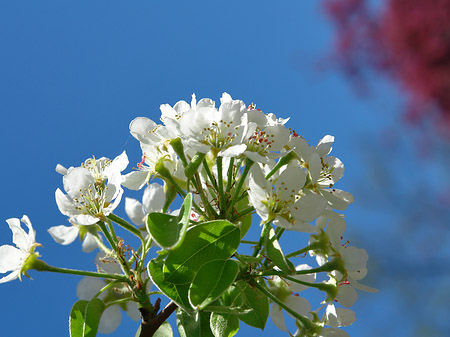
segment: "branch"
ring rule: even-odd
[[[172,300],[158,315],[152,318],[150,316],[150,311],[145,308],[139,308],[142,316],[141,331],[139,337],[152,337],[158,329],[176,309],[178,307]]]

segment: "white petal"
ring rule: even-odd
[[[83,277],[78,283],[76,292],[77,296],[80,300],[91,300],[93,297],[95,295],[106,285],[104,281],[98,278],[92,277]]]
[[[316,149],[318,153],[321,157],[324,157],[330,153],[332,149],[332,145],[334,141],[334,136],[328,135],[326,135],[321,139],[316,147]]]
[[[280,175],[278,179],[274,184],[278,194],[281,200],[288,201],[292,200],[292,199],[304,185],[306,181],[306,176],[303,170],[297,166],[289,165]]]
[[[79,230],[77,226],[68,226],[60,225],[58,226],[54,226],[48,229],[49,233],[56,242],[63,245],[67,245],[71,243],[78,237],[79,231]]]
[[[365,249],[361,249],[351,246],[347,247],[342,247],[341,251],[341,255],[344,261],[345,266],[348,271],[355,272],[360,269],[365,268],[368,260],[368,255]]]
[[[69,218],[69,222],[70,222],[76,225],[92,225],[98,222],[100,219],[96,217],[90,216],[92,215],[82,214],[77,214],[79,215],[75,215]]]
[[[6,220],[13,234],[13,243],[19,248],[25,251],[28,251],[31,246],[34,242],[35,241],[31,238],[29,236],[22,228],[20,224],[20,220],[16,218],[11,218]],[[32,227],[29,231],[33,231]]]
[[[256,152],[248,151],[244,151],[244,155],[253,161],[258,163],[267,164],[269,163],[269,158],[268,158],[265,156],[263,156]]]
[[[122,172],[128,165],[129,161],[125,151],[123,151],[120,155],[115,158],[106,168],[104,174],[109,179],[111,179],[116,175],[120,176],[120,172]]]
[[[82,212],[76,209],[77,205],[76,204],[70,197],[66,195],[58,188],[55,192],[55,198],[58,208],[62,214],[67,215],[65,216],[70,216],[74,214],[78,214]]]
[[[281,307],[277,304],[273,303],[270,309],[270,316],[272,321],[279,329],[283,331],[287,331],[287,327],[286,326],[285,321]]]
[[[63,178],[63,182],[64,188],[67,193],[71,198],[75,198],[79,196],[81,192],[79,191],[83,191],[91,185],[91,183],[93,187],[95,180],[92,174],[89,169],[81,167],[76,167],[69,170],[67,174]]]
[[[323,328],[318,337],[349,337],[349,336],[347,332],[343,330],[335,328]]]
[[[340,285],[338,289],[338,293],[336,297],[337,301],[342,305],[346,307],[351,307],[356,301],[358,297],[356,290],[350,285],[346,284],[342,284],[344,285]]]
[[[299,296],[291,295],[293,296],[288,296],[284,301],[284,302],[288,307],[292,309],[297,313],[304,316],[310,315],[311,307],[309,301],[304,298],[300,296]],[[294,318],[296,318],[290,314],[287,312],[290,317]]]
[[[0,247],[0,273],[5,273],[9,271],[19,270],[22,266],[23,261],[27,253],[19,249],[10,245],[4,245]]]
[[[328,156],[328,157],[323,158],[324,162],[330,166],[328,167],[333,168],[332,174],[331,172],[333,184],[337,182],[344,174],[345,170],[343,163],[337,158],[332,156]]]
[[[120,265],[116,261],[114,258],[110,257],[106,257],[105,253],[101,251],[97,253],[95,261],[96,265],[103,271],[107,273],[114,274],[121,274],[122,272]]]
[[[107,308],[103,313],[100,320],[98,329],[99,333],[106,334],[108,334],[114,332],[117,328],[120,325],[122,316],[118,305],[114,305],[112,306]]]
[[[289,290],[293,292],[298,292],[306,290],[309,286],[303,285],[290,280],[286,280],[286,281],[289,285]],[[303,282],[314,283],[316,278],[316,273],[311,273],[313,274],[296,275],[290,276],[292,277]],[[301,264],[296,267],[296,271],[307,270],[312,268],[309,265],[305,264]]]
[[[135,138],[141,142],[146,143],[150,143],[149,136],[149,131],[151,131],[157,127],[157,124],[153,121],[152,120],[145,117],[137,117],[131,122],[129,126],[130,132],[134,138]]]
[[[83,252],[87,252],[87,253],[91,252],[97,248],[98,246],[97,242],[92,234],[88,233],[87,233],[84,239],[82,244],[82,248]]]
[[[232,98],[228,93],[224,92],[222,95],[221,99],[220,100],[221,104],[228,102],[232,102]]]
[[[122,186],[115,186],[116,189],[117,187],[117,192],[119,192],[114,195],[114,201],[107,206],[107,207],[103,209],[103,213],[106,217],[107,216],[120,204],[122,196],[124,191],[121,187]],[[112,186],[112,184],[108,184],[108,187]]]
[[[243,144],[238,144],[240,145],[235,145],[231,146],[226,149],[219,152],[218,155],[224,157],[236,157],[243,153],[244,153],[245,149],[246,151],[247,145]]]
[[[57,164],[56,169],[55,167],[56,172],[62,175],[66,175],[68,170],[63,166],[61,164]]]
[[[281,124],[276,124],[278,125],[271,126],[267,126],[265,129],[268,138],[271,143],[271,147],[267,150],[274,151],[279,151],[288,143],[289,139],[290,132],[285,126]]]
[[[316,219],[325,209],[326,205],[326,201],[322,196],[315,194],[308,194],[303,196],[294,204],[290,206],[291,212],[294,217],[302,221],[310,222]]]
[[[127,302],[127,315],[135,321],[137,321],[141,319],[141,314],[139,310],[139,306],[138,303],[132,301],[128,301],[130,302]]]
[[[299,137],[295,137],[291,138],[290,143],[289,145],[293,148],[294,148],[294,152],[304,161],[309,161],[311,156],[313,152],[309,145],[303,138]]]
[[[153,183],[148,186],[144,191],[143,198],[143,205],[145,210],[147,214],[151,212],[161,212],[164,206],[165,202],[165,198],[164,187],[157,183]]]
[[[141,170],[137,171],[133,171],[123,176],[122,175],[123,182],[122,180],[122,185],[127,188],[133,190],[140,190],[146,183],[149,178],[149,176],[150,172]]]
[[[329,203],[334,209],[341,210],[346,210],[349,204],[351,204],[354,200],[353,196],[349,193],[338,189],[330,190],[326,189],[328,190],[321,190],[325,192],[323,194]]]
[[[370,287],[359,283],[355,280],[349,280],[351,285],[355,288],[359,290],[371,293],[377,293],[379,290],[375,288]]]
[[[12,271],[11,273],[0,279],[0,284],[3,283],[4,283],[17,279],[19,276],[20,271],[18,270],[14,270],[16,271]]]
[[[319,179],[322,167],[321,159],[317,153],[313,153],[310,158],[308,163],[309,167],[308,167],[311,177],[312,182],[314,185],[317,181]]]
[[[327,305],[325,316],[327,320],[327,325],[334,327],[340,327],[352,325],[356,320],[355,314],[353,310],[342,308],[337,308],[331,303]]]
[[[139,226],[143,225],[144,223],[145,212],[141,203],[135,199],[130,198],[126,197],[125,200],[125,210],[127,215],[133,223]]]

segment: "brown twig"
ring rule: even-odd
[[[152,337],[158,329],[176,309],[177,305],[172,301],[167,304],[165,308],[158,314],[154,317],[151,317],[149,310],[145,308],[140,308],[141,316],[142,314],[141,331],[139,337]]]

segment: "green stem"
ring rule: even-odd
[[[250,280],[249,284],[259,289],[262,293],[268,297],[274,302],[278,304],[279,306],[285,310],[300,322],[306,329],[311,328],[313,328],[313,324],[310,320],[294,311],[275,296],[264,286],[263,286],[258,282],[254,280]]]
[[[230,158],[230,160],[227,175],[227,182],[226,191],[229,192],[230,192],[232,184],[233,179],[234,163],[235,158],[233,157]]]
[[[242,218],[255,211],[255,208],[253,206],[249,206],[243,210],[237,215],[230,220],[230,222],[234,223],[238,220]]]
[[[216,159],[217,166],[218,184],[219,201],[219,205],[220,215],[224,215],[225,211],[225,199],[223,181],[223,171],[222,173],[223,166],[222,168],[223,161],[223,157],[219,156]]]
[[[286,258],[290,258],[291,257],[300,255],[312,250],[324,247],[323,246],[322,243],[318,241],[312,243],[306,247],[294,252],[290,253],[286,255]]]
[[[136,259],[136,255],[137,257],[141,252],[143,248],[144,245],[141,245],[135,253],[133,254],[132,255],[128,262],[129,265],[132,265]]]
[[[76,275],[85,276],[97,277],[107,279],[117,280],[123,282],[129,282],[126,276],[121,275],[104,273],[94,272],[85,271],[72,269],[55,267],[49,265],[43,261],[36,259],[34,261],[30,262],[29,269],[33,269],[42,272],[42,271],[59,273]]]
[[[295,272],[296,275],[300,275],[316,273],[323,272],[330,272],[335,270],[339,270],[341,268],[342,262],[338,259],[334,259],[330,261],[319,267],[305,270],[300,270]],[[259,274],[256,276],[271,276],[273,275],[284,276],[285,274],[279,271],[272,270],[270,271],[266,271]]]
[[[246,240],[242,240],[239,242],[246,244],[258,244],[258,241],[250,241]]]
[[[214,209],[208,201],[207,196],[206,196],[204,191],[202,185],[198,172],[195,172],[194,176],[196,182],[197,190],[201,198],[204,205],[205,209],[209,215],[209,218],[217,218],[218,216]],[[197,206],[201,213],[200,214],[207,218],[202,210],[194,203],[192,204],[195,206]]]
[[[116,242],[111,236],[104,222],[102,221],[100,221],[97,223],[105,236],[110,245],[115,253],[117,252],[117,246]]]
[[[112,253],[111,249],[107,248],[103,242],[97,235],[93,235],[94,238],[99,248],[103,250],[107,255],[112,255]]]
[[[260,252],[261,249],[266,236],[267,236],[268,232],[270,228],[271,227],[270,222],[266,222],[265,224],[264,222],[263,228],[261,231],[260,239],[259,240],[257,245],[255,246],[253,254],[253,257],[257,257]]]
[[[217,182],[212,174],[212,173],[207,162],[206,158],[204,158],[203,161],[203,168],[204,168],[207,175],[211,183],[214,187],[217,191],[218,190],[218,186]]]
[[[273,174],[283,166],[288,164],[291,160],[297,157],[295,153],[295,152],[292,151],[280,159],[279,160],[273,169],[267,174],[265,178],[266,180],[270,178]]]
[[[279,227],[277,227],[275,232],[276,240],[279,241],[281,237],[285,230],[285,228]]]
[[[234,192],[233,198],[231,203],[228,209],[228,214],[233,211],[234,204],[236,203],[240,195],[240,191],[242,187],[246,177],[248,174],[250,169],[254,162],[248,158],[246,158],[244,170],[240,178],[237,186]]]
[[[108,302],[105,307],[107,308],[113,305],[118,304],[129,302],[129,301],[133,301],[133,299],[129,298],[122,298],[124,299],[115,300],[117,301]]]
[[[144,241],[144,240],[140,231],[134,226],[129,223],[125,220],[115,215],[116,214],[110,213],[107,218],[112,221],[113,221],[122,227],[126,229],[137,236],[143,243]],[[114,230],[112,225],[109,221],[111,232],[115,235],[113,231]]]
[[[111,282],[104,286],[98,293],[94,295],[94,297],[98,297],[99,295],[108,289],[116,285],[117,284],[121,282],[119,281],[114,281],[112,282]]]

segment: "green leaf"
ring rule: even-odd
[[[214,260],[204,264],[198,271],[193,280],[189,290],[189,301],[194,309],[202,309],[219,297],[229,288],[234,281],[239,270],[239,267],[237,262],[233,260]]]
[[[173,332],[171,327],[169,323],[166,321],[165,323],[164,321],[154,334],[153,336],[156,337],[173,337]]]
[[[76,302],[72,308],[70,315],[70,320],[69,324],[70,334],[71,337],[95,337],[97,333],[98,327],[99,322],[102,314],[105,308],[105,304],[99,298],[94,298],[90,301],[83,300]]]
[[[210,327],[215,337],[232,337],[238,332],[239,328],[239,321],[236,315],[230,315],[224,314],[212,313],[210,320]]]
[[[189,224],[192,206],[192,195],[190,192],[185,198],[180,209],[179,216],[178,214],[178,219],[179,223],[180,223],[187,227],[188,223]]]
[[[180,307],[186,310],[191,311],[192,309],[189,302],[188,297],[189,284],[181,285],[176,285],[168,282],[164,280],[163,267],[163,262],[156,259],[152,259],[148,264],[147,268],[152,281],[159,289],[163,293],[172,300]]]
[[[200,316],[200,324],[201,328],[200,333],[201,331],[200,337],[215,337],[211,330],[210,325],[210,320],[211,314],[206,312],[200,312],[202,311],[199,312]]]
[[[239,307],[243,305],[244,301],[241,293],[241,289],[234,285],[230,287],[222,294],[222,296],[219,302],[223,305],[230,307]]]
[[[223,293],[221,297],[203,309],[203,311],[220,313],[225,314],[231,314],[240,315],[248,313],[253,310],[247,308],[243,308],[244,300],[241,289],[236,286],[232,285]]]
[[[69,323],[70,337],[82,337],[83,335],[84,318],[85,312],[86,307],[88,303],[88,301],[84,300],[80,300],[75,303],[71,309]]]
[[[239,315],[239,319],[248,325],[254,327],[259,328],[263,330],[267,321],[269,313],[269,302],[267,297],[256,288],[250,287],[248,283],[241,281],[237,283],[242,292],[243,296],[245,300],[244,308],[251,309],[251,312],[243,315]]]
[[[276,237],[274,229],[270,227],[268,234],[266,237],[265,244],[267,257],[278,267],[280,268],[280,270],[289,275],[295,273],[295,266],[285,257],[283,253]]]
[[[161,247],[169,250],[174,249],[182,243],[189,223],[192,204],[192,195],[190,192],[185,198],[178,216],[175,216],[163,213],[152,212],[147,217],[147,228],[155,242]]]
[[[225,220],[215,220],[199,224],[191,228],[186,232],[185,239],[181,245],[175,249],[169,252],[164,265],[164,273],[165,281],[177,284],[183,284],[190,283],[201,266],[207,262],[217,259],[225,260],[229,258],[236,250],[240,242],[240,231],[238,227]]]
[[[200,314],[199,312],[189,313],[179,308],[177,308],[176,314],[178,331],[181,337],[201,336],[201,329]]]

